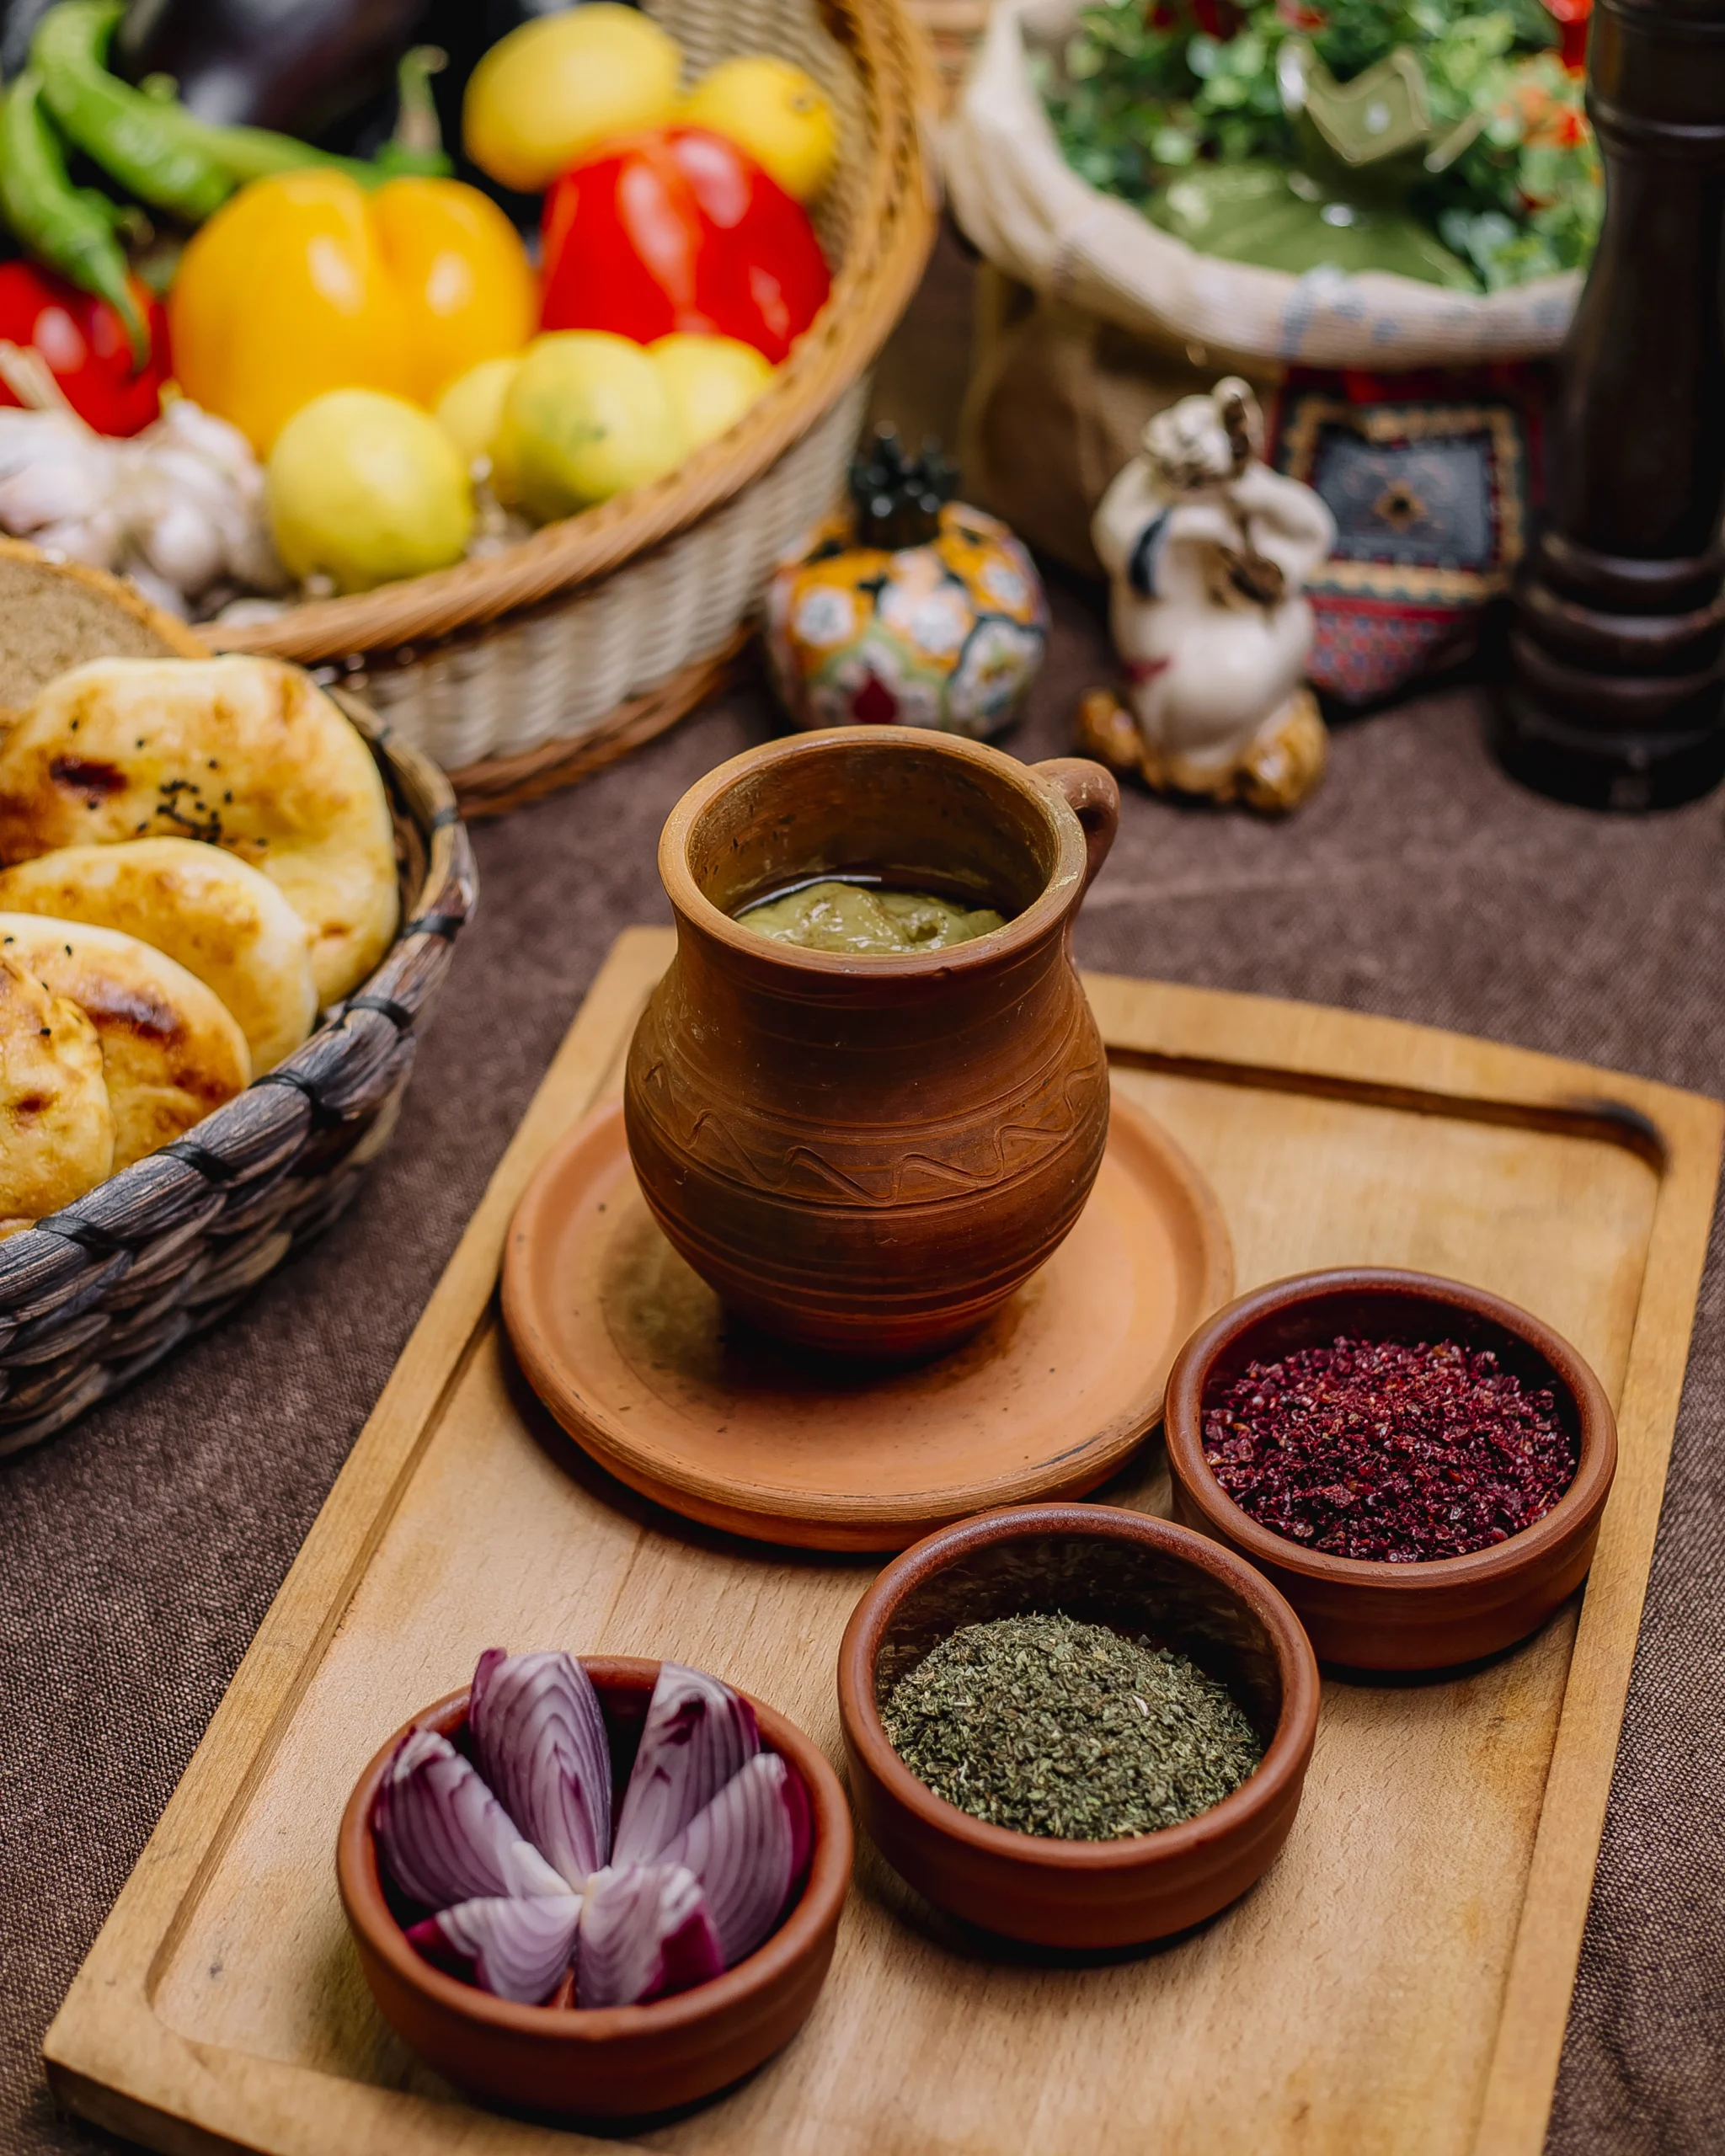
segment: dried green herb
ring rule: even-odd
[[[1101,1840],[1146,1833],[1192,1817],[1229,1796],[1259,1764],[1264,1746],[1226,1687],[1180,1654],[1060,1614],[1031,1614],[966,1626],[943,1642],[895,1686],[882,1712],[887,1737],[906,1766],[937,1795],[978,1819],[1022,1832],[1065,1839]]]

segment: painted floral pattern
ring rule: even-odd
[[[1004,524],[964,504],[948,503],[940,510],[938,535],[929,543],[894,552],[856,545],[850,517],[836,517],[821,527],[810,544],[782,563],[769,589],[766,640],[775,686],[793,720],[806,728],[862,723],[920,725],[980,738],[999,732],[1014,717],[1045,653],[1049,616],[1041,584],[1028,554]]]

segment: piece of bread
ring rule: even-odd
[[[0,910],[45,915],[121,931],[165,953],[210,988],[232,1014],[246,1037],[254,1075],[272,1068],[309,1036],[318,1007],[307,926],[275,883],[234,855],[207,843],[178,838],[157,838],[62,848],[0,872]]]
[[[51,993],[35,974],[0,946],[0,1236],[10,1235],[67,1205],[104,1180],[112,1169],[115,1126],[104,1079],[101,1047],[93,1023],[75,1005]]]
[[[0,650],[6,662],[0,680],[0,731],[53,678],[90,658],[114,656],[208,656],[208,648],[188,626],[153,606],[131,583],[84,563],[45,557],[38,549],[8,536],[0,536]]]
[[[112,930],[23,913],[0,914],[0,953],[15,959],[53,995],[74,1005],[94,1027],[112,1120],[112,1171],[116,1172],[187,1130],[250,1082],[250,1058],[241,1028],[213,992],[174,960],[136,938]]]
[[[259,869],[282,891],[311,930],[311,965],[320,999],[327,1004],[350,994],[382,958],[397,927],[398,905],[392,820],[382,779],[364,739],[305,673],[276,660],[238,655],[201,660],[120,659],[91,661],[55,679],[27,707],[0,748],[0,860],[10,864],[72,845],[175,835],[216,844]]]

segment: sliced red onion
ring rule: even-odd
[[[474,1899],[502,1896],[565,1897],[569,1884],[521,1834],[470,1763],[441,1734],[416,1726],[402,1739],[387,1768],[374,1805],[373,1824],[383,1865],[399,1892],[434,1911]]]
[[[558,1988],[575,1947],[582,1909],[581,1897],[564,1894],[555,1897],[485,1898],[467,1901],[412,1926],[406,1934],[410,1944],[430,1963],[498,1997],[525,2004],[541,2004]]]
[[[807,1793],[800,1776],[778,1755],[761,1753],[749,1761],[666,1848],[660,1862],[685,1865],[704,1892],[727,1968],[750,1954],[777,1928],[789,1895],[807,1863],[812,1840],[812,1824]]]
[[[686,1990],[718,1975],[725,1964],[704,1896],[692,1874],[684,1865],[625,1865],[596,1872],[590,1881],[582,1906],[577,1973],[577,2003],[582,2009],[626,2005]]]
[[[623,1799],[611,1858],[614,1865],[650,1864],[761,1748],[754,1710],[728,1686],[706,1673],[668,1662],[662,1664],[650,1702],[638,1752]]]
[[[511,1657],[492,1648],[482,1655],[474,1675],[467,1712],[480,1772],[521,1832],[575,1892],[606,1862],[610,1845],[611,1777],[608,1739],[597,1695],[585,1671],[574,1657],[558,1651]]]

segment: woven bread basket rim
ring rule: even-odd
[[[550,525],[502,552],[350,596],[310,601],[268,622],[203,627],[207,644],[320,664],[441,638],[601,579],[636,556],[685,531],[756,481],[816,423],[871,361],[914,291],[932,243],[937,205],[932,144],[939,95],[928,46],[899,0],[810,0],[852,65],[869,118],[868,170],[852,221],[852,242],[822,311],[745,419],[662,479],[621,494],[578,516]]]
[[[390,795],[392,819],[411,822],[425,849],[425,861],[411,908],[383,958],[352,994],[328,1011],[305,1043],[171,1144],[108,1177],[61,1210],[0,1242],[0,1322],[32,1317],[61,1300],[56,1260],[126,1251],[168,1226],[186,1209],[185,1171],[214,1191],[237,1177],[238,1167],[224,1159],[224,1146],[246,1130],[248,1145],[256,1143],[248,1103],[268,1088],[286,1101],[301,1095],[309,1103],[312,1120],[300,1142],[329,1116],[319,1096],[338,1092],[342,1066],[375,1064],[381,1040],[397,1047],[436,995],[450,963],[453,943],[477,904],[477,877],[472,847],[448,778],[430,760],[399,737],[360,700],[342,691],[329,691],[371,747]],[[157,635],[167,654],[201,660],[211,656],[206,646],[180,622],[108,573],[7,540],[0,548],[10,558],[37,563],[99,593]],[[118,1233],[87,1217],[93,1209],[109,1215],[131,1196],[143,1209]],[[152,1221],[152,1191],[160,1201],[162,1220]]]

